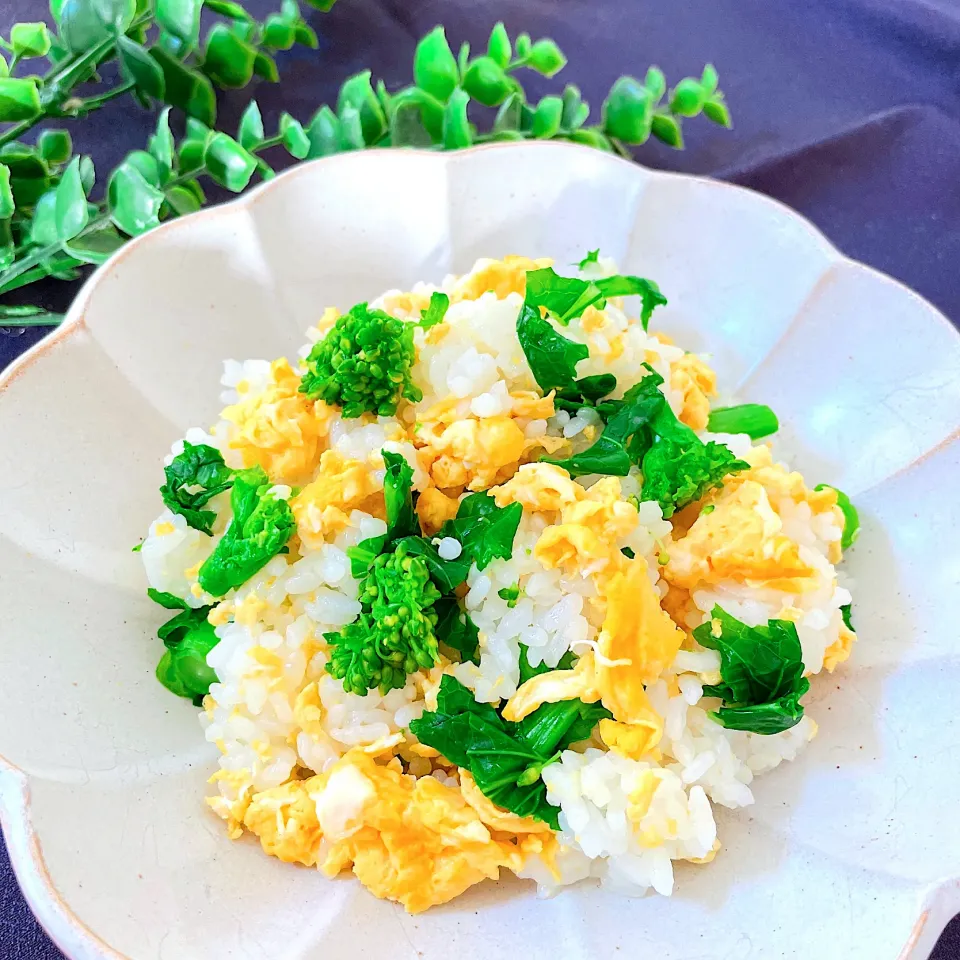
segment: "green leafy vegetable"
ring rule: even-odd
[[[704,687],[704,695],[721,697],[724,705],[712,715],[722,726],[767,735],[781,732],[797,724],[804,714],[799,700],[809,689],[809,682],[803,675],[802,651],[796,627],[791,621],[769,620],[766,626],[749,627],[715,605],[709,620],[694,630],[694,638],[704,647],[717,650],[721,657],[721,684]]]
[[[205,619],[209,608],[202,608],[203,614],[193,618],[190,624],[184,623],[167,632],[164,641],[167,647],[156,669],[157,679],[168,689],[176,695],[192,699],[196,705],[200,705],[202,699],[209,691],[210,685],[218,680],[216,673],[206,662],[207,656],[219,641],[213,626]],[[187,612],[173,619],[178,620]],[[169,625],[165,624],[161,631]]]
[[[844,525],[841,538],[841,547],[845,551],[853,545],[859,536],[860,528],[860,523],[858,511],[849,498],[844,492],[828,484],[820,484],[815,487],[816,492],[825,489],[833,489],[837,496],[837,503],[844,517]]]
[[[271,484],[262,468],[256,467],[235,474],[231,497],[234,516],[220,541],[199,570],[198,580],[201,588],[216,597],[223,596],[229,590],[240,586],[261,569],[282,550],[293,533],[296,525],[289,504],[271,493]]]
[[[402,455],[383,450],[382,454],[386,468],[384,479],[384,494],[386,507],[388,530],[387,538],[391,540],[419,534],[420,530],[412,499],[412,488],[413,470]]]
[[[314,345],[306,361],[308,371],[303,377],[300,390],[312,399],[320,399],[329,404],[341,406],[344,418],[356,418],[367,412],[383,416],[394,416],[401,398],[416,402],[422,399],[422,392],[412,381],[411,368],[415,359],[413,326],[382,311],[369,309],[366,303],[361,303],[339,318],[324,338]]]
[[[449,305],[449,296],[439,291],[434,291],[431,296],[428,308],[421,311],[421,319],[418,325],[426,330],[444,321],[445,316]]]
[[[641,321],[645,331],[654,308],[667,302],[654,282],[639,277],[618,275],[595,280],[561,277],[550,267],[528,272],[526,276],[526,297],[525,302],[535,307],[545,307],[563,326],[581,316],[590,305],[602,310],[607,298],[617,296],[640,295],[642,304]]]
[[[521,594],[521,590],[517,584],[499,589],[498,596],[502,599],[506,601],[508,608],[513,609],[519,600]]]
[[[749,464],[735,457],[725,445],[712,441],[705,444],[694,435],[692,441],[684,442],[662,437],[656,440],[642,460],[643,484],[641,495],[642,500],[657,500],[666,519],[685,506],[700,499],[710,490],[721,485],[725,477],[731,473],[750,468]]]
[[[843,622],[847,629],[853,632],[856,632],[852,622],[852,604],[847,604],[840,607]]]
[[[588,252],[586,256],[579,262],[578,266],[581,271],[591,264],[598,263],[599,259],[599,248]]]
[[[636,447],[645,448],[649,443],[648,437],[653,423],[666,404],[665,398],[658,388],[664,381],[658,374],[652,372],[624,394],[623,400],[602,405],[609,418],[602,433],[589,448],[565,460],[549,460],[569,472],[572,477],[597,473],[616,476],[626,476],[637,459]]]
[[[493,497],[486,493],[480,492],[468,495],[461,502],[455,519],[445,522],[437,534],[439,538],[450,537],[457,539],[462,545],[461,557],[466,556],[482,571],[495,558],[509,559],[512,555],[513,543],[522,515],[522,504],[514,503],[504,507],[498,507]]]
[[[423,559],[411,554],[401,539],[394,551],[377,557],[360,586],[359,597],[362,607],[359,619],[336,632],[323,635],[331,646],[331,658],[326,667],[327,671],[342,682],[345,690],[363,696],[369,689],[378,688],[382,694],[405,685],[407,674],[432,667],[439,656],[437,633],[438,614],[434,606],[441,595],[430,580],[429,570]]]
[[[587,738],[598,720],[611,715],[602,706],[573,700],[544,704],[518,724],[505,722],[489,704],[476,704],[471,692],[451,676],[444,675],[438,694],[436,711],[424,713],[420,719],[411,722],[410,729],[421,742],[433,747],[455,764],[469,770],[481,791],[495,804],[520,816],[530,816],[547,823],[554,829],[559,829],[558,809],[546,801],[546,788],[541,778],[543,768],[558,759],[560,752],[572,743]]]
[[[516,327],[517,337],[536,381],[544,392],[568,386],[576,380],[576,363],[588,357],[589,351],[586,345],[569,340],[558,333],[549,322],[540,316],[538,309],[525,302],[520,311]]]
[[[542,662],[534,666],[529,663],[529,649],[526,644],[519,643],[520,652],[519,661],[520,681],[521,685],[533,677],[555,670],[571,670],[575,664],[576,658],[572,652],[568,650],[563,655],[555,667],[550,667]]]
[[[226,467],[222,456],[217,449],[205,444],[194,445],[184,440],[184,450],[164,469],[166,482],[160,489],[164,505],[174,513],[184,516],[189,526],[210,535],[217,514],[213,511],[202,509],[212,498],[229,489],[233,483],[234,472]]]
[[[479,631],[469,614],[463,610],[459,601],[454,597],[444,597],[436,602],[438,620],[435,632],[438,640],[460,653],[462,660],[479,664]]]
[[[191,609],[189,604],[186,601],[175,595],[167,592],[159,591],[153,588],[148,588],[147,593],[150,599],[167,609],[187,610]]]
[[[754,441],[773,434],[779,430],[779,420],[770,407],[760,404],[744,404],[731,407],[714,408],[709,415],[707,429],[714,433],[748,434]]]

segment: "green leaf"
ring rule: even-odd
[[[240,22],[250,22],[252,18],[248,11],[239,3],[232,2],[232,0],[205,0],[204,6],[210,11]]]
[[[295,25],[295,39],[296,43],[314,50],[319,48],[319,41],[316,32],[308,25],[302,22]]]
[[[443,144],[445,149],[458,149],[470,146],[473,140],[473,136],[467,114],[467,109],[470,99],[467,93],[458,87],[450,95],[444,111],[443,120]]]
[[[184,600],[179,597],[167,592],[159,591],[151,587],[147,589],[147,594],[150,599],[167,609],[183,610],[187,610],[191,609],[190,605]]]
[[[258,467],[236,473],[231,494],[231,502],[234,515],[225,533],[211,554],[200,568],[198,578],[201,588],[216,597],[222,596],[229,590],[240,586],[261,569],[284,547],[297,527],[289,504],[270,493],[271,486],[263,469]]]
[[[12,27],[10,35],[10,42],[13,48],[14,55],[20,58],[28,58],[45,56],[50,51],[51,41],[46,24],[42,22],[32,22],[28,23],[17,23]]]
[[[642,466],[644,481],[641,496],[641,500],[655,500],[660,503],[664,517],[668,518],[689,504],[701,499],[708,491],[721,485],[726,476],[749,468],[749,464],[737,458],[725,445],[712,441],[705,444],[693,434],[687,441],[660,436],[643,457]]]
[[[45,247],[59,242],[56,224],[56,189],[51,189],[42,195],[36,203],[30,227],[30,242],[38,246]]]
[[[422,557],[427,565],[431,578],[444,593],[451,594],[466,580],[472,560],[465,551],[454,560],[446,560],[440,557],[438,550],[431,540],[423,537],[409,537],[397,542],[402,544],[409,555]]]
[[[431,296],[428,308],[421,311],[421,320],[417,323],[422,329],[427,330],[444,321],[445,315],[450,303],[448,295],[439,291],[434,291]]]
[[[125,32],[135,16],[137,11],[137,0],[89,0],[98,18],[108,29],[111,34]]]
[[[517,59],[523,60],[529,55],[531,47],[531,39],[528,33],[522,32],[517,37],[515,43],[515,54]]]
[[[0,79],[0,122],[11,122],[32,119],[42,113],[42,109],[36,78],[14,78],[6,77]]]
[[[458,75],[462,78],[465,74],[468,68],[470,51],[470,43],[467,41],[463,41],[457,56]]]
[[[0,78],[9,76],[9,66],[5,57],[0,53]]]
[[[57,235],[61,242],[68,241],[79,234],[89,223],[89,215],[85,192],[80,175],[80,158],[76,157],[66,168],[56,189],[55,216]]]
[[[860,526],[859,514],[849,497],[841,490],[828,484],[820,484],[815,487],[816,491],[827,489],[833,489],[837,496],[837,503],[844,517],[844,526],[841,539],[841,547],[845,551],[853,545],[859,536]]]
[[[148,143],[148,150],[157,162],[161,183],[166,182],[172,172],[175,144],[170,128],[169,121],[170,107],[165,107],[161,113],[158,120],[156,133],[150,139]]]
[[[700,113],[706,99],[705,92],[698,81],[692,78],[684,78],[677,84],[672,93],[670,101],[670,111],[681,116],[692,117]]]
[[[488,43],[487,55],[502,68],[506,68],[511,58],[511,43],[508,34],[502,21],[498,21],[492,29]]]
[[[560,96],[550,95],[542,98],[537,106],[533,122],[532,135],[538,139],[548,139],[556,135],[560,130],[563,111],[563,102]]]
[[[296,33],[295,35],[295,26],[278,14],[271,14],[264,22],[262,43],[266,46],[280,50],[288,50],[294,45]]]
[[[511,93],[503,103],[497,113],[494,121],[493,130],[498,133],[518,131],[520,129],[523,100],[519,94]]]
[[[413,470],[402,455],[385,450],[382,453],[386,469],[384,479],[384,493],[388,531],[388,540],[420,535],[420,526],[413,506],[412,493]]]
[[[156,0],[156,17],[161,28],[184,43],[190,48],[196,47],[199,39],[200,15],[203,0]]]
[[[363,134],[363,139],[366,144],[375,144],[387,132],[387,118],[371,84],[371,74],[368,70],[348,78],[342,85],[338,96],[337,111],[342,117],[347,108],[353,107],[358,113]]]
[[[644,85],[649,92],[654,101],[659,101],[665,93],[667,88],[666,79],[662,71],[657,66],[651,66],[648,70],[645,78]]]
[[[847,604],[840,607],[841,614],[843,623],[849,631],[856,632],[852,622],[852,604]]]
[[[98,225],[93,229],[89,230],[75,240],[63,244],[63,249],[78,260],[88,264],[99,265],[103,263],[127,242],[110,223],[103,223]]]
[[[262,118],[257,102],[253,100],[248,105],[241,117],[238,132],[238,140],[243,147],[249,151],[257,147],[264,141],[264,128]]]
[[[644,278],[630,275],[616,275],[592,281],[605,298],[621,296],[639,296],[641,300],[640,320],[644,331],[648,329],[649,321],[655,308],[667,304],[667,299],[663,295],[655,282]]]
[[[564,67],[567,61],[562,52],[554,41],[550,39],[542,39],[534,43],[528,54],[525,55],[526,66],[547,77],[552,77]]]
[[[13,194],[10,183],[10,169],[4,164],[0,163],[0,220],[6,220],[11,218],[16,210]]]
[[[14,262],[16,255],[16,248],[10,220],[0,220],[0,270],[6,270]],[[0,319],[11,319],[10,307],[1,307],[0,312]],[[14,316],[18,311],[14,307]],[[31,310],[30,315],[38,311]]]
[[[212,526],[216,518],[216,512],[202,509],[213,498],[229,489],[233,483],[233,472],[225,464],[222,456],[216,448],[203,444],[195,445],[184,440],[183,451],[175,457],[164,470],[166,483],[159,490],[165,506],[174,513],[184,517],[188,525],[208,535],[212,534]]]
[[[716,91],[718,83],[718,74],[713,64],[708,63],[704,67],[700,81],[700,85],[702,89],[708,96],[713,94]]]
[[[614,152],[614,149],[608,137],[601,132],[598,128],[592,128],[579,129],[572,131],[568,137],[571,141],[608,152]]]
[[[589,116],[589,106],[583,102],[579,88],[574,85],[567,85],[564,90],[562,98],[563,108],[561,119],[561,127],[566,130],[575,130],[581,126]]]
[[[66,162],[70,157],[72,150],[72,141],[70,135],[67,131],[59,129],[50,129],[42,132],[37,141],[37,148],[43,160],[52,165],[58,165]]]
[[[666,405],[666,400],[659,387],[664,381],[657,373],[651,373],[627,391],[622,401],[613,403],[602,434],[590,447],[568,459],[549,461],[567,470],[572,477],[597,473],[615,476],[626,476],[637,458],[637,449],[649,444],[652,427]],[[637,436],[643,438],[638,444]]]
[[[460,653],[462,661],[469,661],[479,665],[479,629],[455,597],[446,597],[436,601],[435,610],[439,616],[435,631],[438,640]]]
[[[145,47],[122,35],[117,38],[117,45],[122,71],[125,78],[134,82],[145,95],[162,100],[165,91],[164,74],[157,61],[151,57]]]
[[[588,357],[589,351],[586,345],[569,340],[558,333],[549,322],[541,317],[538,309],[525,302],[517,319],[516,331],[518,339],[534,377],[544,393],[571,383],[576,379],[576,363]]]
[[[89,156],[83,155],[80,157],[79,170],[80,178],[85,194],[89,195],[95,183],[95,168],[92,160]]]
[[[405,99],[398,102],[393,102],[389,117],[389,130],[390,144],[395,147],[428,147],[433,143],[433,139],[423,123],[421,107],[416,103]]]
[[[721,658],[721,684],[704,687],[704,695],[721,697],[725,704],[713,716],[722,726],[767,735],[781,732],[795,725],[804,715],[798,699],[809,690],[809,682],[803,675],[802,649],[795,624],[784,620],[769,620],[766,626],[750,627],[734,618],[718,606],[714,606],[710,619],[693,631],[694,637],[702,646],[719,651]]]
[[[98,14],[91,0],[62,0],[54,13],[54,18],[59,26],[60,38],[71,53],[83,53],[109,37],[111,32]],[[54,11],[54,3],[51,1],[51,10]]]
[[[512,93],[513,84],[496,60],[486,55],[475,59],[468,67],[462,81],[463,89],[478,102],[486,106],[498,106]]]
[[[323,12],[327,12],[333,7],[337,0],[307,0],[310,6]]]
[[[341,151],[341,124],[333,110],[325,104],[315,114],[308,128],[307,133],[310,143],[310,147],[307,157],[311,159],[331,155]]]
[[[165,200],[178,216],[187,215],[201,209],[202,203],[190,190],[181,185],[177,185],[166,189],[165,194]]]
[[[279,129],[285,147],[296,159],[304,159],[310,151],[310,140],[302,125],[298,121],[285,112],[280,118]]]
[[[599,258],[600,250],[598,248],[591,251],[589,251],[585,257],[579,261],[578,268],[582,271],[591,264],[599,263]]]
[[[457,64],[445,36],[445,32],[443,26],[437,26],[418,43],[415,52],[413,70],[416,85],[438,100],[445,102],[457,85],[459,74]]]
[[[156,60],[164,74],[165,89],[164,98],[166,102],[178,107],[190,116],[198,119],[207,125],[212,127],[216,119],[216,97],[210,81],[202,74],[185,66],[166,50],[160,47],[154,47],[149,50],[151,57]]]
[[[365,146],[362,125],[359,111],[354,106],[346,106],[340,114],[341,150],[362,150]]]
[[[255,58],[253,70],[256,75],[271,83],[275,83],[279,81],[279,74],[275,60],[264,52],[260,51]]]
[[[484,570],[494,558],[510,559],[512,553],[513,543],[522,515],[522,505],[515,503],[503,508],[497,506],[493,497],[484,492],[468,494],[461,502],[455,519],[445,522],[437,534],[438,538],[451,537],[461,542],[462,553],[458,560],[462,562],[474,562],[479,570]]]
[[[234,193],[238,193],[245,189],[257,167],[256,158],[228,135],[218,131],[210,138],[204,155],[204,159],[209,175],[218,183]]]
[[[137,236],[157,226],[159,222],[159,214],[164,198],[163,193],[145,179],[135,165],[124,162],[114,171],[109,180],[107,193],[108,205],[111,220],[122,231],[131,236]]]
[[[647,89],[631,76],[622,76],[616,81],[603,105],[603,127],[605,134],[629,144],[642,144],[649,138],[653,114],[653,99]]]
[[[754,441],[776,433],[779,428],[778,418],[771,408],[762,404],[743,404],[737,406],[714,408],[709,415],[707,429],[713,433],[746,434]]]
[[[670,114],[662,113],[655,113],[652,118],[651,129],[652,135],[662,142],[676,149],[683,149],[683,140],[680,122]]]
[[[255,64],[258,53],[256,48],[239,37],[223,23],[216,23],[207,35],[202,67],[205,73],[219,86],[225,88],[240,88],[247,85],[253,77]]]
[[[136,168],[141,174],[147,182],[156,187],[160,186],[159,166],[156,160],[152,155],[145,151],[136,150],[129,153],[125,159],[125,162]]]
[[[218,678],[214,670],[206,662],[207,656],[219,641],[214,628],[206,619],[210,608],[204,607],[197,611],[185,611],[160,628],[162,632],[169,625],[177,621],[177,627],[163,640],[168,647],[156,668],[156,676],[160,683],[176,695],[192,699],[197,706]]]
[[[718,92],[703,104],[703,112],[706,117],[713,122],[724,127],[728,128],[732,126],[730,113],[721,93]]]

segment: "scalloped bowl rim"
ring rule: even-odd
[[[57,891],[48,872],[30,814],[30,789],[27,775],[0,754],[0,821],[14,873],[31,910],[53,942],[72,960],[133,960],[126,954],[119,953],[84,924]],[[68,309],[63,322],[0,372],[0,393],[51,348],[83,328],[85,308],[95,287],[134,249],[159,235],[186,228],[201,218],[213,218],[255,205],[266,193],[282,188],[319,165],[351,164],[353,153],[344,153],[297,164],[272,179],[231,200],[168,222],[129,241],[90,275]],[[956,328],[936,306],[894,277],[843,254],[810,220],[786,204],[750,188],[700,175],[653,169],[614,155],[606,158],[653,179],[706,183],[733,192],[748,194],[802,224],[821,245],[834,264],[843,263],[895,285],[920,304],[927,316],[957,334]],[[932,933],[934,943],[960,906],[960,872],[927,884],[919,899],[919,914],[909,936],[898,955],[898,960],[922,960],[913,949]],[[428,158],[431,162],[448,163],[479,153],[516,149],[513,143],[491,143],[447,153],[411,148],[403,152]],[[595,152],[587,146],[544,141],[534,144],[538,150]],[[960,434],[957,430],[925,454],[944,446]],[[377,148],[363,153],[397,155],[395,150]],[[929,922],[935,921],[937,929],[928,929]]]

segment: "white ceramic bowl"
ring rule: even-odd
[[[900,284],[842,257],[802,217],[760,195],[717,182],[650,171],[583,147],[538,144],[499,146],[450,155],[394,151],[351,154],[302,166],[234,203],[174,222],[132,242],[92,277],[60,328],[0,379],[0,815],[14,865],[29,901],[55,941],[73,958],[248,958],[550,958],[924,958],[960,902],[960,724],[957,634],[960,568],[960,337],[932,307]],[[851,662],[815,683],[809,706],[821,733],[801,757],[755,784],[756,806],[719,816],[724,851],[709,868],[681,865],[674,897],[625,900],[586,886],[540,902],[525,882],[486,883],[446,906],[414,918],[364,892],[353,879],[330,880],[263,856],[255,842],[231,843],[200,801],[215,760],[188,703],[174,700],[154,679],[157,618],[132,547],[157,511],[161,456],[188,425],[213,422],[221,359],[291,354],[324,304],[346,306],[384,290],[468,268],[475,258],[516,252],[571,263],[595,246],[631,271],[657,279],[670,301],[657,323],[691,349],[712,351],[722,384],[776,409],[784,426],[778,444],[812,480],[833,482],[853,495],[864,529],[846,567],[857,579],[854,613],[860,637]]]

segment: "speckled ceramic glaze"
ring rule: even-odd
[[[960,337],[931,306],[899,284],[841,256],[802,218],[764,197],[729,185],[650,171],[583,147],[540,144],[499,146],[449,155],[396,151],[350,154],[302,166],[232,204],[176,221],[129,244],[93,276],[63,326],[0,378],[0,816],[20,883],[44,926],[69,957],[183,960],[331,958],[602,958],[926,958],[946,920],[960,908],[960,661],[957,648],[960,566]],[[265,857],[253,840],[233,844],[201,800],[215,760],[188,702],[175,700],[155,680],[157,609],[145,598],[142,568],[131,550],[158,509],[161,456],[188,426],[213,422],[221,359],[289,355],[327,303],[346,307],[381,291],[467,269],[476,257],[521,253],[569,264],[596,246],[630,272],[656,278],[670,301],[657,324],[691,349],[712,352],[721,383],[776,410],[784,426],[777,444],[809,478],[845,488],[860,508],[863,531],[845,566],[856,580],[854,614],[860,638],[850,662],[816,682],[809,701],[821,733],[800,758],[755,783],[756,806],[719,816],[723,850],[711,867],[679,866],[675,896],[627,900],[585,885],[544,902],[523,881],[486,882],[450,904],[416,917],[369,895],[350,877],[336,880]]]

